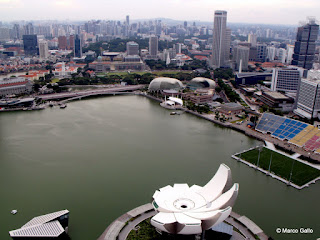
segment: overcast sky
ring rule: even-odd
[[[169,18],[177,20],[188,20],[213,21],[213,15],[215,10],[228,10],[228,22],[286,24],[297,25],[300,21],[304,21],[307,16],[313,16],[320,20],[320,0],[0,0],[0,21],[23,20],[63,20],[67,19],[74,20],[106,19],[119,20],[124,20],[126,15],[130,15],[130,19],[165,18]]]

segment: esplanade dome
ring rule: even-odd
[[[181,81],[177,79],[173,78],[163,77],[159,77],[157,78],[156,78],[150,82],[148,90],[151,91],[170,90],[176,90],[178,91],[182,89],[183,87],[183,85]]]
[[[195,77],[197,78],[193,78],[187,85],[187,87],[196,89],[201,88],[210,88],[214,89],[216,86],[216,85],[215,81],[212,80],[207,78],[201,77]]]

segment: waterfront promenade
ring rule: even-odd
[[[129,234],[132,230],[139,231],[139,227],[137,227],[140,223],[153,216],[157,213],[154,209],[150,203],[138,207],[124,214],[111,223],[103,233],[97,240],[126,240]],[[233,235],[230,240],[233,240],[257,239],[257,237],[262,240],[267,240],[268,236],[263,232],[263,230],[252,221],[248,218],[246,216],[242,216],[234,212],[232,212],[229,217],[224,221],[231,225],[237,230],[233,230]]]

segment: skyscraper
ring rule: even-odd
[[[65,36],[59,36],[58,39],[58,48],[64,50],[68,49],[67,48],[67,44],[68,46],[67,41],[67,37]]]
[[[25,55],[38,55],[38,46],[37,35],[23,35],[23,37],[24,51]]]
[[[294,65],[305,68],[306,69],[310,69],[312,68],[315,52],[315,42],[317,39],[319,29],[319,25],[316,24],[314,19],[311,19],[308,24],[302,26],[298,28],[296,39],[293,56],[292,65]]]
[[[301,81],[298,93],[297,94],[297,105],[295,111],[294,109],[294,113],[301,116],[309,119],[316,118],[320,119],[320,79],[317,72],[314,72],[316,76],[312,76],[313,70],[309,70],[307,78],[302,78]]]
[[[249,48],[247,47],[242,46],[238,46],[233,49],[233,59],[235,63],[235,69],[238,70],[240,69],[240,61],[242,65],[241,68],[243,70],[248,70],[249,51]]]
[[[252,44],[251,45],[252,47],[256,47],[257,43],[257,36],[254,34],[248,34],[248,42]]]
[[[75,40],[74,47],[74,57],[76,57],[81,58],[82,56],[82,48],[80,36],[78,34],[76,35],[75,36],[74,42]]]
[[[213,53],[212,51],[213,58],[212,60],[213,66],[218,67],[218,68],[224,65],[226,60],[226,47],[227,49],[226,42],[226,30],[227,16],[227,12],[225,11],[217,10],[216,12],[215,10],[214,20],[213,41]]]
[[[158,37],[156,36],[150,36],[149,41],[149,54],[151,58],[157,58],[158,50]]]
[[[46,41],[40,41],[39,44],[39,54],[41,59],[47,59],[49,56],[48,46],[48,42]]]

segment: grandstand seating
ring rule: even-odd
[[[261,118],[256,127],[256,130],[265,133],[269,133],[273,136],[281,140],[289,140],[291,143],[304,148],[308,151],[314,151],[320,154],[320,131],[317,127],[295,120],[283,117],[268,113],[264,113]]]

